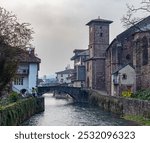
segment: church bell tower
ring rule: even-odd
[[[94,89],[101,90],[105,90],[105,54],[106,50],[109,45],[109,24],[113,23],[112,22],[112,21],[99,18],[97,19],[92,20],[85,25],[89,26],[89,43],[88,47],[90,55],[89,59],[86,62],[87,73],[86,77],[87,87]]]

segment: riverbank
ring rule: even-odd
[[[39,113],[43,111],[44,111],[45,107],[44,106],[44,97],[35,98],[31,97],[29,98],[22,99],[16,102],[9,104],[5,106],[1,106],[0,111],[0,125],[3,126],[14,126],[19,125],[24,121],[28,119],[35,114]]]
[[[141,116],[130,115],[126,115],[122,117],[123,119],[128,120],[135,122],[139,125],[148,126],[150,126],[150,119],[145,118]]]
[[[107,112],[97,106],[94,106],[90,104],[87,102],[75,102],[71,99],[69,100],[61,99],[57,99],[50,93],[43,95],[45,98],[45,111],[30,118],[30,119],[26,121],[21,125],[28,126],[133,126],[138,125],[133,122],[129,121],[119,117],[118,115]]]
[[[92,104],[100,106],[100,107],[109,112],[111,112],[117,114],[125,119],[137,122],[140,125],[150,125],[150,102],[148,101],[140,100],[131,98],[127,98],[115,96],[102,95],[103,94],[98,91],[94,90],[90,90],[88,91],[89,97],[89,102]]]

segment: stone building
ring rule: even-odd
[[[108,48],[109,44],[109,24],[113,23],[111,22],[113,21],[97,18],[99,19],[96,19],[92,20],[85,25],[89,26],[89,43],[88,47],[89,53],[89,59],[86,60],[86,87],[89,88],[100,90],[105,90],[105,57],[106,49]]]
[[[115,71],[118,71],[124,67],[124,66],[129,64],[134,69],[135,73],[135,77],[133,82],[129,85],[124,86],[124,88],[120,88],[120,91],[116,90],[115,92],[117,92],[116,95],[121,95],[121,93],[125,90],[130,89],[132,93],[133,92],[142,89],[150,88],[150,83],[149,79],[150,75],[150,32],[149,34],[150,26],[150,16],[141,21],[135,25],[126,30],[117,36],[111,43],[107,49],[106,52],[105,68],[106,90],[109,95],[114,95],[114,89],[117,88],[117,87],[119,83],[114,83],[113,78]],[[129,70],[125,70],[121,78],[123,78],[123,75],[127,75],[131,71]]]
[[[133,40],[134,44],[133,49],[133,66],[135,67],[136,75],[136,90],[138,90],[150,88],[150,31],[145,31],[141,32],[138,32],[134,34],[134,38]]]

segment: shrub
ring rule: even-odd
[[[21,96],[19,96],[21,95],[16,92],[12,92],[11,94],[10,92],[9,99],[10,102],[14,102],[18,101]]]
[[[137,98],[143,100],[149,100],[150,102],[150,89],[146,89],[144,90],[140,90],[136,92],[136,93],[132,95],[132,98]]]
[[[132,96],[132,92],[128,90],[127,91],[123,91],[122,94],[123,97],[131,97]]]

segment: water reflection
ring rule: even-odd
[[[45,94],[45,112],[36,115],[32,117],[27,121],[24,123],[23,124],[23,125],[36,126],[98,126],[123,125],[135,125],[131,122],[127,121],[120,118],[116,115],[106,112],[97,107],[87,104],[83,103],[84,104],[74,103],[72,100],[56,99],[51,95],[53,94]]]

